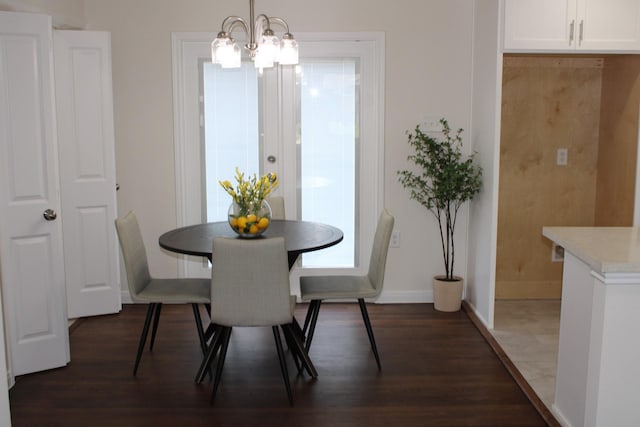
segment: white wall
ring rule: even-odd
[[[385,294],[389,300],[400,299],[429,300],[431,296],[431,276],[442,273],[440,245],[435,221],[419,203],[409,200],[408,194],[397,181],[396,171],[407,167],[406,158],[409,153],[405,132],[427,117],[447,117],[452,126],[468,129],[470,122],[472,21],[473,3],[467,0],[329,0],[318,2],[295,0],[261,0],[256,3],[256,12],[286,18],[292,32],[357,31],[384,31],[386,35],[385,205],[396,217],[396,229],[401,232],[401,247],[389,251]],[[113,72],[114,90],[119,213],[134,209],[141,222],[152,272],[160,277],[178,274],[176,257],[158,248],[157,239],[160,234],[176,226],[172,108],[171,31],[218,31],[223,18],[232,14],[248,18],[248,2],[229,0],[85,0],[84,7],[87,29],[111,31],[112,38]],[[466,267],[466,220],[459,227],[456,267],[463,275]]]
[[[489,329],[493,327],[495,269],[496,261],[498,181],[501,95],[502,57],[499,43],[500,28],[499,9],[501,0],[476,0],[474,13],[473,82],[472,105],[472,147],[477,153],[477,159],[483,168],[483,190],[470,204],[470,222],[468,247],[469,257],[467,279],[466,299],[479,317]]]
[[[0,10],[5,11],[13,11],[39,13],[46,14],[52,17],[53,27],[60,29],[80,29],[84,27],[84,0],[0,0]]]

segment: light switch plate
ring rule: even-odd
[[[396,230],[392,231],[390,246],[396,248],[400,247],[400,232]]]

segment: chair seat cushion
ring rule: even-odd
[[[300,278],[301,299],[306,300],[320,300],[331,299],[354,298],[370,298],[378,296],[379,292],[374,288],[367,276],[337,275],[335,276],[305,276]]]
[[[210,279],[183,278],[177,279],[152,279],[144,289],[137,296],[136,300],[153,303],[210,303],[211,299],[210,295],[211,289],[211,284]]]

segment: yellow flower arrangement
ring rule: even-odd
[[[258,178],[256,174],[245,179],[245,175],[236,167],[236,173],[235,178],[236,184],[235,188],[229,180],[219,181],[221,186],[233,199],[239,210],[229,215],[229,222],[232,228],[237,232],[241,234],[246,234],[255,235],[259,234],[267,228],[270,222],[270,216],[261,212],[262,201],[277,187],[278,183],[277,175],[274,173],[270,173]]]

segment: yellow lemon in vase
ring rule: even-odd
[[[257,223],[257,227],[261,230],[262,230],[266,229],[269,225],[269,218],[265,217],[263,217],[259,219]]]

